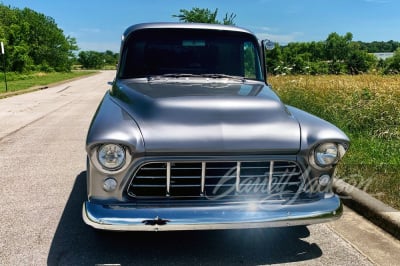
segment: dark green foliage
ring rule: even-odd
[[[117,53],[113,53],[112,51],[108,50],[103,53],[102,52],[103,59],[106,65],[113,65],[115,66],[118,62],[119,54]]]
[[[90,69],[99,69],[103,67],[104,66],[104,62],[100,53],[95,51],[81,51],[78,56],[78,61],[82,66],[83,68]]]
[[[0,41],[4,42],[7,58],[7,69],[10,71],[20,72],[31,71],[70,71],[72,66],[73,52],[77,50],[76,40],[69,36],[65,36],[62,30],[58,27],[53,18],[44,15],[27,8],[22,9],[13,8],[0,4]]]
[[[114,53],[111,51],[107,50],[106,52],[102,53],[103,52],[91,51],[81,51],[78,56],[78,63],[82,65],[82,68],[89,69],[100,69],[107,65],[108,66],[114,66],[117,64],[118,58],[118,54]]]
[[[382,41],[374,41],[370,43],[362,42],[357,42],[361,47],[363,50],[367,50],[368,53],[374,53],[389,52],[393,52],[397,50],[400,46],[400,42],[396,42],[396,41],[391,40],[386,42]]]
[[[266,58],[269,72],[273,74],[310,74],[314,75],[319,74],[361,74],[377,70],[383,73],[400,73],[400,57],[398,63],[395,57],[385,60],[379,60],[373,55],[368,50],[383,49],[390,50],[398,44],[392,41],[388,42],[374,42],[370,44],[352,41],[353,37],[351,33],[346,33],[343,37],[336,33],[331,33],[325,41],[304,43],[290,43],[284,47],[277,45],[275,49],[266,52]]]
[[[347,73],[352,74],[358,74],[367,73],[372,66],[376,65],[377,61],[377,60],[374,56],[374,55],[367,53],[359,48],[359,44],[357,43],[350,43],[349,48],[350,48],[347,55],[346,59],[344,61],[346,65],[346,67]]]
[[[384,69],[384,74],[399,74],[400,72],[400,47],[394,52],[394,56],[385,60]]]
[[[194,7],[190,10],[182,9],[180,9],[180,14],[172,16],[178,18],[182,22],[195,23],[193,22],[200,23],[219,24],[230,25],[234,25],[234,19],[236,18],[236,14],[231,13],[231,14],[226,13],[225,16],[222,21],[217,20],[218,9],[215,9],[215,11],[212,11],[207,8],[208,9]]]

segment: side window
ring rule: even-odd
[[[259,60],[254,46],[252,42],[244,42],[243,45],[243,53],[244,61],[243,59],[244,65],[244,73],[246,78],[257,79],[261,78],[260,77]]]

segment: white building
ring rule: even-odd
[[[373,53],[373,55],[379,59],[386,60],[386,59],[391,57],[395,54],[392,52],[382,52],[380,53]]]

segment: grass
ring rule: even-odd
[[[340,76],[328,75],[330,76],[278,76],[270,77],[269,81],[285,103],[300,108],[316,115],[334,124],[343,130],[351,138],[351,147],[338,168],[337,176],[358,187],[365,190],[369,193],[395,208],[400,209],[400,76],[390,76],[370,75],[350,76],[346,75]]]
[[[21,92],[28,89],[35,89],[35,87],[45,86],[49,84],[57,83],[63,81],[96,73],[96,71],[73,71],[71,72],[53,72],[49,73],[39,72],[25,74],[7,73],[7,81],[8,93],[13,92]],[[0,75],[0,96],[6,93],[6,88],[4,80],[4,75],[2,72]]]

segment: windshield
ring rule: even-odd
[[[192,29],[144,29],[133,33],[126,41],[122,55],[121,66],[119,73],[119,78],[139,78],[173,74],[189,74],[206,76],[210,74],[219,74],[213,78],[232,76],[250,79],[263,80],[257,40],[252,35],[240,32]]]

